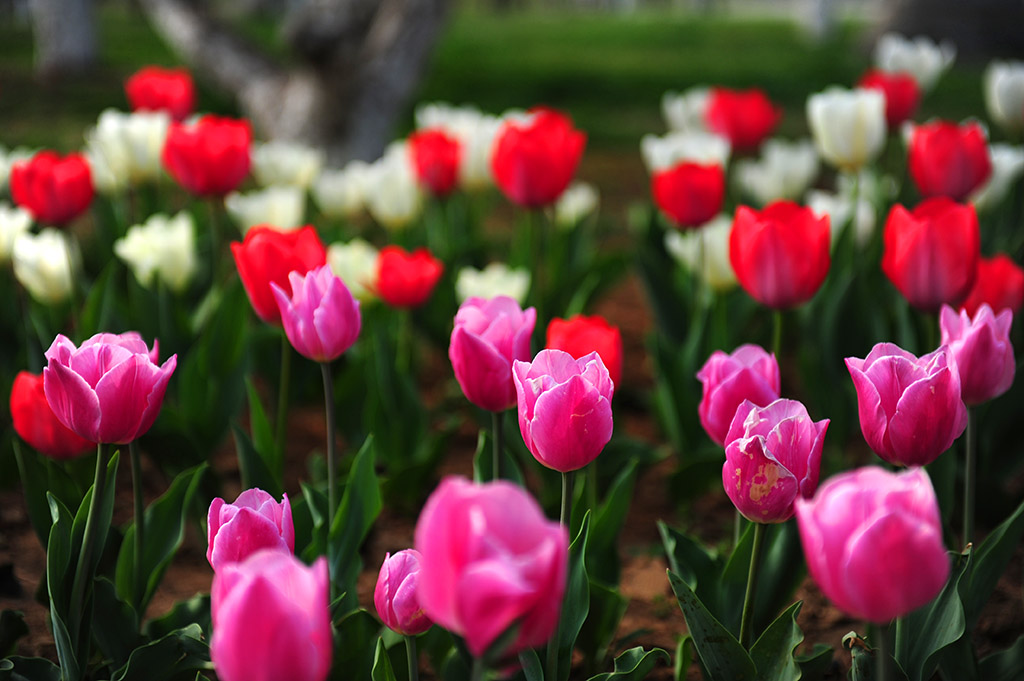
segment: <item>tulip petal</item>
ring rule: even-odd
[[[82,377],[69,368],[51,359],[49,364],[44,370],[44,390],[47,401],[58,419],[67,427],[86,439],[95,442],[100,442],[100,423],[102,414],[99,400],[96,393]]]

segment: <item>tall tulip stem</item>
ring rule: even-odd
[[[772,346],[776,361],[778,361],[780,357],[782,339],[783,317],[783,313],[781,309],[775,309],[773,315],[773,342]]]
[[[560,523],[567,531],[571,531],[572,500],[575,477],[575,471],[562,472],[562,492],[560,514]],[[548,643],[545,681],[558,681],[558,652],[561,629],[561,620],[559,619],[552,636]]]
[[[492,479],[495,480],[501,479],[501,454],[503,446],[504,412],[493,411],[492,414],[492,432],[493,436],[492,461]]]
[[[408,677],[409,681],[418,681],[418,658],[415,637],[411,635],[404,635],[408,661]]]
[[[82,610],[84,606],[86,584],[93,580],[91,565],[98,527],[101,499],[104,495],[107,469],[110,456],[110,446],[98,442],[96,468],[94,482],[83,538],[72,587],[70,602],[70,623],[72,630],[72,640],[77,646],[82,625]]]
[[[761,523],[754,523],[754,534],[748,578],[741,620],[740,637],[740,642],[744,649],[749,650],[751,644],[753,615],[757,583],[764,546],[764,540],[768,525]]]
[[[144,502],[141,473],[141,460],[137,440],[132,440],[129,445],[133,491],[134,523],[135,528],[133,577],[134,581],[134,605],[141,624],[143,614],[142,610],[145,588],[143,577],[144,517]]]
[[[482,657],[474,657],[471,673],[470,681],[484,681],[486,674],[486,666]]]
[[[879,681],[892,681],[895,677],[892,662],[892,652],[890,638],[890,634],[891,624],[887,624],[877,625],[877,633],[878,641],[875,647],[876,667],[877,677]]]
[[[282,328],[281,333],[281,345],[280,368],[278,391],[278,400],[276,418],[276,443],[278,455],[279,467],[272,473],[277,476],[283,476],[283,468],[287,438],[287,418],[289,401],[290,371],[292,348],[290,342]]]
[[[328,528],[333,523],[335,514],[337,510],[337,494],[335,416],[335,403],[331,367],[329,362],[324,362],[320,364],[322,372],[324,390],[327,438],[327,465],[328,487]]]
[[[966,444],[964,471],[964,486],[963,503],[964,507],[963,524],[963,541],[965,546],[973,541],[974,527],[975,501],[976,453],[977,442],[976,421],[976,408],[970,405],[967,409]]]

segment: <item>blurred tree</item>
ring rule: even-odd
[[[268,138],[294,140],[324,148],[334,164],[355,158],[374,160],[391,138],[397,116],[413,94],[444,21],[450,0],[312,0],[294,5],[281,24],[290,58],[278,58],[245,38],[205,9],[206,4],[185,0],[137,0],[153,25],[184,61],[235,96],[245,115],[251,119],[258,135]]]
[[[29,0],[29,7],[33,29],[36,74],[46,80],[66,73],[82,71],[94,65],[97,55],[97,43],[92,0]]]
[[[908,36],[924,34],[936,39],[948,39],[956,45],[958,56],[982,60],[994,57],[1020,57],[1024,52],[1024,33],[1020,29],[1024,19],[1024,4],[1019,0],[932,0],[893,0],[887,6],[890,13],[887,21],[883,22],[884,29],[900,32]]]

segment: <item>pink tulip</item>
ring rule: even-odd
[[[961,383],[962,399],[968,405],[976,405],[992,399],[1006,392],[1012,384],[1015,376],[1015,359],[1013,346],[1009,338],[1013,315],[1010,309],[1005,309],[995,316],[988,304],[983,303],[972,319],[966,311],[962,310],[958,313],[948,306],[942,308],[940,317],[941,341],[943,345],[948,345],[956,361]]]
[[[812,499],[796,499],[795,511],[809,573],[826,596],[842,610],[855,617],[879,624],[901,617],[931,601],[945,585],[951,567],[944,547],[938,504],[931,482],[923,469],[913,469],[899,473],[891,473],[877,467],[866,467],[838,475],[825,482]]]
[[[545,466],[563,472],[578,470],[594,460],[611,438],[613,427],[611,404],[614,388],[608,371],[598,353],[594,352],[577,359],[562,350],[546,349],[537,354],[533,362],[513,361],[513,376],[517,396],[520,431],[527,447],[537,460]]]
[[[434,624],[423,611],[418,598],[421,554],[413,549],[407,549],[392,555],[388,552],[381,567],[374,592],[374,603],[378,615],[386,626],[402,635],[417,635],[428,630]]]
[[[285,332],[292,346],[304,357],[320,363],[333,361],[346,351],[357,339],[361,326],[360,306],[341,279],[334,275],[329,265],[325,264],[304,274],[294,271],[288,273],[291,295],[272,281],[270,286],[278,307]]]
[[[93,336],[78,347],[64,335],[58,335],[45,354],[49,365],[43,370],[45,396],[54,413],[61,422],[86,440],[111,444],[124,444],[136,439],[149,430],[158,415],[169,379],[176,366],[176,355],[172,355],[163,365],[157,366],[158,344],[150,351],[138,333],[128,332],[120,334],[101,333]]]
[[[224,681],[324,681],[330,670],[332,655],[332,636],[328,606],[329,582],[326,558],[321,557],[311,566],[307,566],[289,553],[265,549],[254,554],[242,563],[229,564],[215,574],[211,590],[211,610],[213,626],[210,654],[218,678]]]
[[[896,465],[921,466],[932,462],[956,440],[966,427],[967,413],[961,397],[961,382],[954,357],[948,346],[941,346],[938,350],[919,358],[891,343],[878,343],[864,359],[850,357],[845,360],[857,393],[861,429],[867,443],[882,458]]]
[[[829,423],[828,419],[817,422],[811,420],[803,404],[795,400],[778,399],[762,409],[749,401],[744,401],[737,410],[726,438],[725,461],[722,474],[725,491],[742,515],[755,523],[781,523],[792,517],[795,499],[812,497],[817,487],[824,439]]]
[[[780,372],[775,356],[756,345],[748,344],[739,347],[731,354],[715,350],[697,374],[697,379],[703,383],[703,396],[698,410],[701,423],[710,438],[719,445],[724,446],[729,428],[738,407],[745,399],[762,408],[780,397]]]
[[[518,627],[518,635],[504,652],[510,656],[523,649],[546,643],[557,627],[566,581],[568,553],[568,533],[560,524],[546,520],[538,504],[524,489],[502,480],[483,485],[452,477],[444,479],[427,501],[415,528],[415,548],[420,552],[419,601],[426,615],[443,627],[464,637],[471,653],[479,658],[512,625]]]
[[[230,564],[244,561],[248,556],[260,550],[269,549],[290,553],[294,551],[294,530],[289,500],[286,493],[278,504],[269,493],[256,488],[244,490],[232,504],[226,504],[222,498],[215,498],[211,503],[208,515],[208,545],[207,558],[215,572]]]
[[[449,348],[449,355],[456,378],[469,401],[486,410],[500,413],[516,404],[516,391],[512,375],[512,363],[516,360],[528,361],[530,357],[530,339],[536,320],[536,310],[531,307],[524,311],[514,299],[504,296],[498,296],[488,300],[476,297],[469,298],[460,307],[455,317]]]

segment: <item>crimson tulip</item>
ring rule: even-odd
[[[573,127],[571,119],[563,113],[547,108],[535,108],[525,121],[508,119],[496,135],[491,160],[491,168],[497,185],[510,200],[523,207],[535,208],[551,204],[563,193],[573,178],[586,142],[586,135]]]
[[[251,161],[250,155],[251,131],[248,121],[210,115],[205,115],[192,124],[172,123],[168,131],[162,156],[163,164],[174,179],[190,193],[199,196],[223,196],[238,188],[249,172]]]
[[[991,258],[980,257],[978,267],[976,280],[967,297],[961,305],[961,309],[966,310],[969,315],[973,317],[982,304],[988,304],[996,314],[1008,308],[1016,314],[1024,304],[1024,270],[1005,254],[998,254]]]
[[[164,68],[157,66],[145,66],[126,80],[124,86],[132,111],[166,111],[175,121],[181,121],[191,113],[195,105],[195,90],[191,74],[185,68]]]
[[[426,248],[419,248],[410,254],[399,246],[392,245],[381,249],[377,261],[378,267],[377,271],[376,292],[389,306],[401,308],[415,308],[426,302],[443,273],[444,267],[442,262],[434,257]]]
[[[29,211],[36,221],[59,226],[65,225],[85,211],[91,203],[94,195],[94,187],[89,163],[83,154],[72,153],[62,157],[54,151],[44,150],[25,160],[14,163],[10,172],[9,183],[11,196],[15,203]]]
[[[962,125],[942,120],[917,126],[911,139],[908,155],[909,172],[920,193],[925,197],[944,196],[961,202],[987,181],[992,172],[992,165],[985,133],[980,124],[973,122]]]
[[[459,140],[440,128],[431,128],[418,131],[408,137],[408,148],[418,181],[435,196],[446,196],[454,190],[458,181],[462,154],[462,146]]]
[[[858,87],[868,89],[880,90],[885,95],[885,114],[887,125],[890,130],[897,130],[902,123],[910,119],[917,110],[921,97],[921,90],[913,76],[905,72],[890,73],[877,69],[871,69],[858,81]]]
[[[703,164],[687,161],[682,161],[667,169],[655,172],[652,178],[652,191],[655,202],[662,211],[680,227],[700,227],[716,216],[721,209],[725,193],[725,174],[720,164]]]
[[[9,404],[14,430],[26,443],[41,454],[57,460],[71,459],[95,448],[95,444],[77,434],[61,422],[54,413],[45,397],[43,375],[22,371],[17,374],[12,386]]]
[[[568,353],[577,360],[592,352],[598,353],[608,370],[614,387],[619,386],[621,380],[623,347],[621,333],[618,327],[612,325],[600,315],[586,316],[578,314],[569,319],[553,318],[547,327],[545,348],[550,349],[558,349]]]
[[[764,139],[770,135],[777,125],[782,115],[781,109],[775,106],[762,90],[755,88],[747,90],[738,90],[716,87],[711,89],[705,111],[705,120],[710,130],[727,138],[734,149],[741,152],[756,150]]]
[[[298,230],[283,233],[269,226],[257,226],[250,229],[246,234],[243,242],[232,242],[231,249],[241,280],[251,303],[258,316],[267,323],[281,324],[281,313],[271,288],[271,283],[277,284],[289,297],[292,291],[288,273],[296,272],[302,275],[326,263],[326,250],[313,227],[308,225]]]

